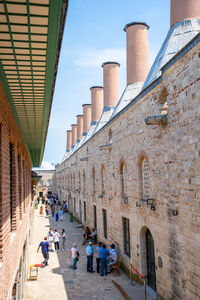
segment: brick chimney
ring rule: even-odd
[[[76,116],[77,118],[77,143],[79,142],[82,136],[83,132],[83,115],[78,115]]]
[[[116,106],[117,102],[119,101],[120,95],[119,75],[119,68],[120,64],[116,62],[106,62],[102,64],[103,70],[103,82],[104,90],[103,88],[104,98],[104,109]]]
[[[103,87],[99,86],[94,86],[90,88],[91,92],[91,125],[95,125],[99,120],[101,116],[103,108]]]
[[[91,104],[84,104],[82,105],[83,109],[83,136],[86,136],[88,131],[89,131],[89,129],[91,121]]]
[[[188,19],[200,18],[200,0],[171,0],[170,17],[170,25],[172,26],[176,23]]]
[[[148,35],[147,31],[149,27],[146,23],[134,22],[127,24],[124,28],[125,33],[126,31],[127,54],[127,85],[132,84],[138,82],[144,82],[149,72],[150,66],[149,58]]]
[[[72,129],[72,147],[73,149],[76,143],[77,137],[77,124],[73,124],[71,125]]]
[[[69,152],[72,146],[72,131],[71,130],[67,130],[67,147],[66,152]]]

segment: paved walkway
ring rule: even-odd
[[[39,263],[43,260],[41,252],[37,254],[37,248],[39,243],[47,234],[49,227],[56,229],[60,232],[62,228],[64,228],[67,236],[66,245],[66,251],[60,250],[56,252],[50,252],[49,265],[39,270],[39,275],[37,281],[27,281],[25,288],[25,300],[42,300],[46,299],[75,300],[91,300],[95,299],[108,300],[122,300],[124,297],[115,286],[112,281],[113,279],[120,284],[128,293],[132,300],[143,300],[143,288],[135,283],[134,286],[130,286],[130,281],[126,275],[122,272],[120,277],[114,277],[110,274],[107,276],[102,277],[96,273],[86,273],[86,263],[85,246],[82,245],[83,228],[77,228],[78,224],[75,222],[69,223],[69,214],[64,214],[64,220],[56,222],[51,216],[47,217],[39,215],[39,207],[35,212],[32,242],[29,249],[29,264],[34,264]],[[73,270],[69,267],[72,265],[72,259],[69,259],[69,252],[71,247],[74,242],[76,242],[80,257],[77,270]],[[94,270],[96,270],[95,258],[94,260]],[[151,300],[150,296],[147,300]],[[62,244],[60,241],[60,247]]]

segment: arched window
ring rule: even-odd
[[[93,166],[92,171],[92,184],[93,194],[97,193],[96,192],[95,179],[95,169]]]
[[[108,134],[109,140],[109,144],[112,144],[112,131],[110,127]]]
[[[166,87],[164,86],[161,90],[160,95],[159,93],[158,103],[160,107],[161,113],[162,114],[166,114],[168,113],[168,109],[167,98],[169,94],[169,93]]]
[[[83,192],[85,192],[85,170],[83,170]]]
[[[75,175],[74,173],[73,175],[73,188],[75,189],[76,188]]]
[[[101,167],[101,193],[102,195],[105,194],[105,187],[104,183],[105,177],[104,179],[105,173],[105,169],[103,164]]]
[[[81,189],[81,175],[79,170],[79,188],[78,186],[80,192]]]
[[[128,203],[127,188],[127,179],[128,181],[127,174],[127,169],[126,165],[124,161],[123,160],[120,164],[120,178],[121,194],[122,198],[124,202],[124,203]]]
[[[141,165],[141,171],[142,175],[141,173],[142,185],[142,199],[146,200],[147,199],[149,198],[149,166],[146,158],[143,158]]]
[[[70,182],[70,189],[72,189],[72,175],[71,173]]]

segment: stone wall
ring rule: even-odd
[[[0,288],[1,286],[0,297],[2,300],[11,299],[12,290],[14,286],[15,280],[18,279],[20,272],[21,280],[25,280],[26,274],[25,260],[27,247],[27,242],[29,234],[29,226],[31,202],[31,162],[17,125],[12,113],[9,103],[7,99],[1,82],[0,83]],[[10,181],[10,151],[12,151],[12,230],[11,227],[10,192],[11,188]],[[20,281],[21,287],[24,284]],[[12,145],[12,150],[10,150],[10,145]],[[19,261],[23,259],[23,263]],[[21,265],[23,268],[19,269]]]
[[[69,208],[82,223],[94,228],[94,205],[96,206],[98,239],[108,244],[115,243],[124,263],[128,268],[130,263],[144,275],[147,275],[147,228],[151,233],[154,241],[155,257],[156,286],[158,299],[200,299],[200,262],[199,258],[200,248],[200,217],[199,208],[200,194],[199,190],[200,182],[200,47],[198,42],[190,51],[183,52],[163,70],[162,76],[148,89],[144,92],[142,98],[137,101],[133,101],[122,113],[105,125],[103,129],[85,144],[69,158],[57,167],[55,176],[57,192],[61,199],[67,199]],[[145,117],[162,114],[164,106],[164,112],[168,111],[166,125],[146,125]],[[125,252],[122,218],[127,218],[129,222],[130,234],[130,258]],[[104,237],[102,209],[107,210],[107,238]],[[148,191],[151,205],[147,205],[144,193],[145,187]],[[112,131],[112,143],[100,151],[100,146],[109,144],[109,136]],[[86,204],[86,222],[84,216],[84,200]],[[142,170],[145,161],[146,165],[145,174]],[[74,197],[76,202],[76,212],[74,208]],[[85,157],[84,162],[79,159]]]
[[[36,197],[39,197],[40,192],[44,193],[43,194],[45,197],[50,190],[53,194],[54,189],[53,185],[53,181],[52,179],[55,172],[54,170],[40,170],[36,172],[38,173],[37,174],[43,177],[41,179],[38,183],[36,187]]]

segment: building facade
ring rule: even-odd
[[[48,169],[45,169],[47,170],[40,168],[41,169],[37,169],[37,174],[42,177],[41,178],[36,186],[35,193],[37,194],[34,196],[38,197],[36,198],[45,196],[49,193],[48,192],[54,193],[52,192],[56,189],[55,188],[53,185],[53,178],[55,171],[55,169],[53,165],[52,166],[52,170]]]
[[[103,64],[104,78],[103,87],[96,86],[91,88],[92,105],[83,105],[83,125],[79,120],[81,116],[77,115],[77,125],[73,123],[72,130],[68,130],[67,150],[62,162],[56,168],[54,179],[59,198],[67,201],[70,211],[85,225],[97,229],[99,240],[107,244],[115,243],[122,258],[124,267],[129,270],[131,263],[147,280],[147,284],[155,293],[158,299],[200,299],[200,263],[199,259],[200,247],[200,213],[199,209],[200,163],[200,57],[200,9],[198,1],[189,1],[192,7],[188,8],[188,1],[183,1],[181,8],[180,1],[171,0],[171,28],[150,71],[148,67],[148,52],[146,40],[148,26],[144,23],[130,23],[125,28],[127,39],[127,86],[119,101],[118,93],[118,71],[119,65],[115,62],[107,62]],[[103,109],[97,117],[93,114],[100,111],[93,105],[93,101],[100,102],[103,97]]]
[[[0,300],[23,299],[23,287],[28,275],[27,256],[28,247],[31,234],[33,200],[33,186],[36,182],[31,175],[31,167],[40,165],[43,155],[53,94],[61,43],[67,8],[67,1],[63,0],[58,2],[46,0],[42,1],[9,1],[5,0],[0,3],[1,18],[0,25],[0,148]],[[55,28],[49,25],[53,23]]]

